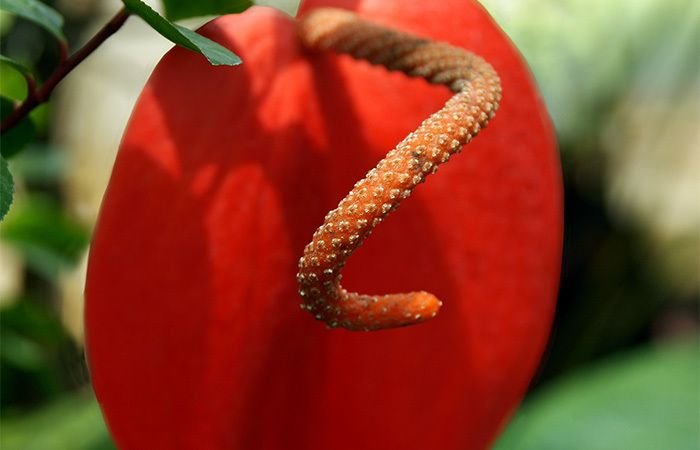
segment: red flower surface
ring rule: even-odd
[[[500,75],[504,94],[500,108],[487,129],[392,213],[350,260],[344,271],[344,286],[361,292],[386,293],[427,290],[445,302],[438,317],[418,326],[367,333],[328,329],[300,309],[295,273],[305,245],[326,214],[377,161],[451,96],[447,89],[342,56],[309,52],[300,46],[292,19],[272,10],[256,7],[240,15],[218,18],[201,31],[241,55],[245,64],[234,68],[211,67],[199,56],[177,47],[165,56],[149,81],[135,109],[121,147],[94,236],[86,290],[87,351],[94,387],[117,445],[125,449],[486,449],[520,400],[542,354],[551,322],[559,272],[562,223],[560,175],[552,130],[527,69],[514,48],[482,8],[472,1],[412,2],[371,0],[305,2],[301,13],[320,5],[346,7],[377,23],[469,49],[487,59]]]

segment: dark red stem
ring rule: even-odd
[[[45,82],[36,90],[32,85],[28,86],[28,94],[25,100],[9,114],[0,126],[0,135],[13,127],[28,115],[34,108],[47,101],[57,84],[69,73],[84,60],[108,38],[122,27],[130,14],[126,9],[121,9],[106,25],[81,48],[68,58],[62,57],[58,66]],[[65,47],[62,47],[63,55],[65,55]]]

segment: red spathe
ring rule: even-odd
[[[295,276],[298,258],[327,211],[390,149],[450,96],[449,90],[344,57],[313,54],[299,47],[291,19],[270,9],[254,8],[240,15],[222,17],[203,27],[203,33],[239,54],[245,63],[237,67],[212,67],[200,56],[177,47],[164,57],[142,93],[125,134],[95,232],[86,290],[87,353],[95,391],[117,444],[124,449],[443,449],[484,449],[492,441],[521,398],[538,363],[550,326],[559,274],[562,226],[560,174],[553,133],[528,71],[509,41],[479,6],[471,1],[412,2],[376,1],[307,1],[302,11],[318,5],[341,5],[373,21],[470,49],[491,63],[501,75],[504,97],[496,117],[486,130],[433,176],[374,232],[344,270],[344,286],[366,294],[429,290],[445,303],[436,319],[415,327],[366,334],[327,329],[300,309]]]

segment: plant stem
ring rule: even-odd
[[[46,82],[33,92],[28,92],[27,98],[9,114],[0,126],[0,134],[4,133],[13,127],[23,119],[35,108],[48,100],[54,89],[61,80],[84,60],[108,38],[122,27],[130,14],[124,7],[120,11],[81,48],[68,58],[63,57],[55,70],[49,77]]]

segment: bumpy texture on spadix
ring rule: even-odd
[[[406,198],[410,196],[413,190],[482,130],[493,117],[501,99],[501,87],[499,77],[491,66],[481,58],[465,50],[385,28],[360,19],[345,10],[317,9],[303,18],[298,27],[301,39],[309,48],[344,53],[411,76],[421,77],[431,82],[448,86],[455,94],[440,111],[433,114],[394,148],[363,179],[358,182],[337,207],[326,215],[324,223],[317,229],[299,262],[299,292],[303,300],[301,307],[332,327],[369,331],[416,324],[435,317],[442,303],[433,295],[424,291],[386,295],[365,295],[348,292],[340,286],[341,270],[352,252],[359,247],[377,225]]]

